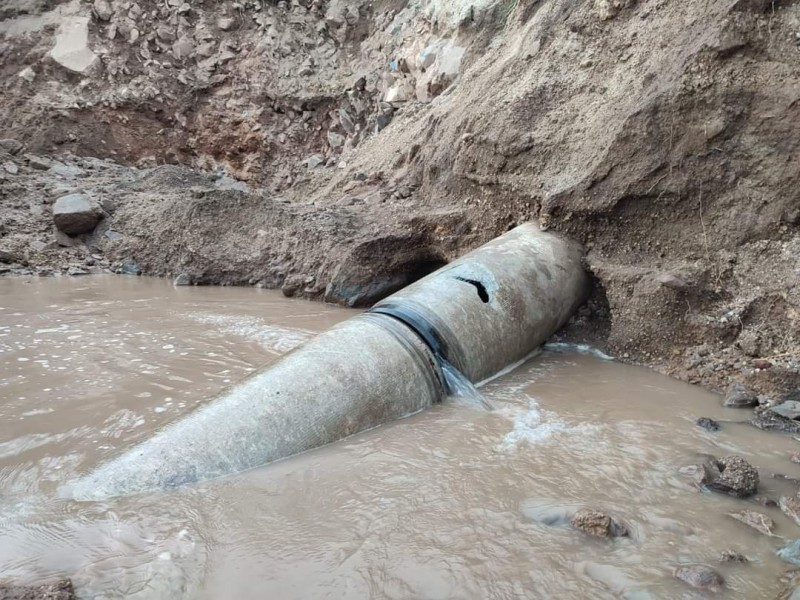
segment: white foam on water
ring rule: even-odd
[[[21,416],[26,417],[48,414],[54,412],[54,408],[41,408],[39,409],[35,409],[31,410],[21,413]]]
[[[302,329],[283,327],[266,323],[260,319],[252,317],[242,317],[212,314],[195,313],[187,316],[194,321],[216,327],[219,331],[227,334],[236,335],[255,341],[267,350],[281,355],[303,344],[314,336],[315,332]]]
[[[512,430],[506,434],[499,445],[498,450],[508,452],[516,449],[524,444],[538,444],[558,433],[569,431],[570,427],[555,415],[541,410],[534,399],[528,398],[527,409],[510,411],[506,408],[502,412],[513,412],[507,416],[512,417],[513,425]]]
[[[548,343],[543,346],[544,350],[554,352],[564,353],[575,352],[580,354],[593,356],[605,360],[616,360],[613,356],[607,355],[600,350],[586,344],[577,344],[558,342],[551,342],[553,343]]]

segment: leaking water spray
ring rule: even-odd
[[[542,231],[535,225],[525,223],[381,301],[370,310],[331,328],[183,419],[166,427],[153,437],[99,467],[70,486],[69,494],[76,499],[95,499],[175,487],[254,468],[424,410],[447,395],[471,394],[472,382],[480,382],[527,357],[566,321],[588,295],[588,279],[581,265],[581,246],[556,234]]]

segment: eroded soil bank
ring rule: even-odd
[[[800,156],[800,4],[784,1],[547,0],[539,2],[365,2],[346,0],[224,2],[0,1],[0,138],[0,204],[0,269],[13,274],[120,270],[172,277],[196,284],[251,285],[283,289],[283,293],[362,307],[524,220],[533,220],[579,239],[587,248],[587,267],[595,277],[595,294],[562,335],[565,340],[590,342],[621,358],[721,391],[740,381],[766,404],[793,398],[800,386],[800,196],[797,185]],[[53,230],[53,204],[71,193],[84,193],[99,221],[90,233],[69,237]]]

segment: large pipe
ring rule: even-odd
[[[534,224],[523,224],[379,302],[370,310],[392,316],[406,323],[426,339],[428,343],[472,382],[479,382],[526,356],[563,325],[585,299],[588,291],[587,277],[581,265],[582,250],[578,244],[555,234],[542,232]]]
[[[71,486],[70,495],[79,499],[93,499],[173,487],[242,471],[344,438],[352,434],[422,410],[442,398],[446,391],[441,367],[443,360],[451,363],[475,383],[524,358],[567,320],[587,294],[588,282],[580,263],[582,251],[578,245],[528,224],[516,228],[380,302],[371,311],[343,322],[236,386],[211,403],[89,474]]]

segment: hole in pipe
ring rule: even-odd
[[[488,293],[484,284],[479,281],[462,277],[455,277],[459,280],[473,285],[476,289],[479,297],[483,303],[488,303],[490,298]]]

